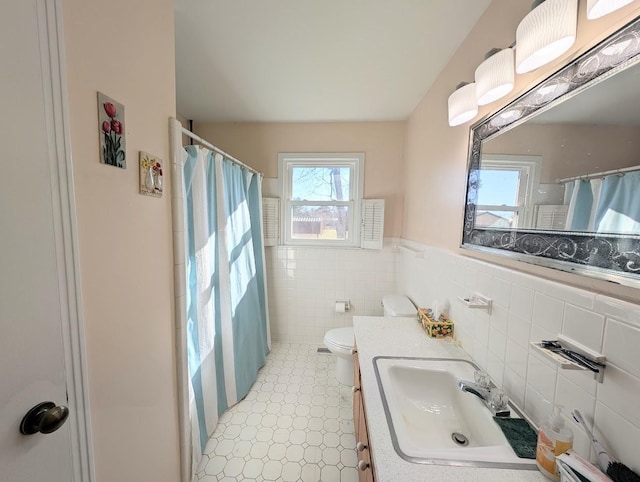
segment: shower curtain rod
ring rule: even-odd
[[[263,176],[263,174],[240,161],[234,157],[222,150],[216,147],[207,141],[184,127],[181,127],[183,134],[195,140],[201,144],[212,150],[222,155],[226,158],[245,169],[256,174]]]
[[[640,165],[625,168],[617,169],[590,174],[579,176],[572,177],[561,179],[557,179],[556,182],[558,184],[564,184],[571,181],[578,180],[585,180],[608,176],[608,175],[621,174],[628,172],[639,171],[640,169]]]

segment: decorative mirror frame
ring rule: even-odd
[[[526,229],[482,228],[475,226],[482,143],[521,124],[530,118],[579,93],[613,75],[640,62],[640,18],[637,18],[600,43],[494,114],[471,126],[466,199],[462,243],[462,248],[504,255],[527,262],[607,280],[640,288],[640,235],[619,235],[561,231],[549,231]]]

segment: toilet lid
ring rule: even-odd
[[[347,327],[345,328],[339,328],[330,330],[326,335],[327,340],[331,343],[335,345],[340,348],[349,349],[353,348],[354,344],[354,332],[353,327]]]

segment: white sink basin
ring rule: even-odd
[[[411,462],[530,469],[536,469],[534,460],[517,458],[489,410],[477,396],[460,390],[457,385],[459,380],[473,380],[476,366],[468,360],[431,358],[376,357],[373,362],[394,447],[399,456]]]

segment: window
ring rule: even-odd
[[[303,154],[281,153],[279,158],[282,187],[282,200],[283,239],[285,244],[296,245],[360,246],[360,204],[363,188],[364,154]]]
[[[488,154],[483,156],[479,176],[479,182],[478,197],[476,207],[476,227],[509,228],[531,226],[533,211],[532,203],[534,187],[538,185],[539,179],[540,158],[533,156],[509,156]]]

